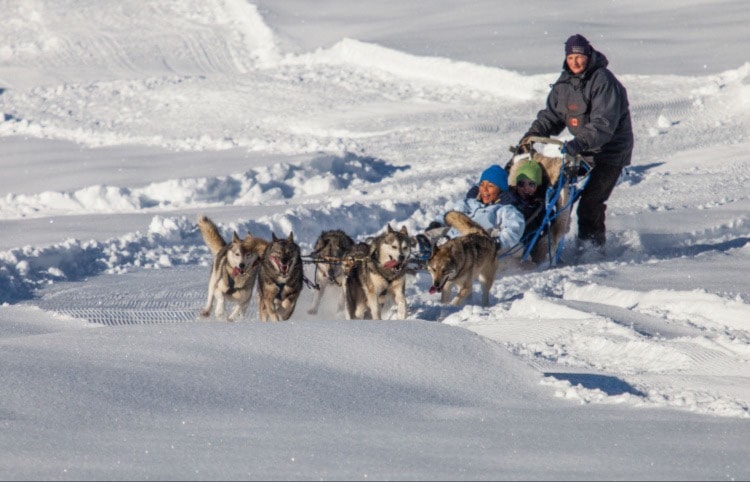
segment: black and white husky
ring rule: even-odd
[[[367,317],[377,320],[381,319],[383,306],[390,296],[397,306],[397,319],[406,319],[407,305],[405,292],[406,282],[406,267],[414,242],[409,236],[405,226],[398,231],[393,230],[389,224],[386,231],[372,240],[367,256],[354,262],[347,276],[345,285],[346,307],[347,319],[363,319]]]

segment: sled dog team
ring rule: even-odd
[[[310,257],[315,265],[314,280],[305,280],[301,251],[291,231],[287,238],[277,238],[273,232],[271,242],[248,234],[241,240],[235,231],[230,242],[224,240],[214,222],[204,215],[199,216],[197,225],[213,257],[206,304],[201,312],[204,317],[211,316],[212,307],[215,318],[225,318],[225,303],[235,304],[227,319],[235,320],[246,314],[256,283],[260,321],[288,320],[292,315],[305,282],[312,282],[316,288],[308,313],[317,314],[324,293],[332,289],[338,293],[338,310],[344,312],[347,319],[381,319],[386,305],[395,304],[398,320],[407,317],[406,285],[408,267],[413,251],[433,279],[428,292],[440,294],[442,303],[458,307],[471,296],[473,283],[480,281],[482,306],[489,305],[489,293],[498,271],[521,265],[524,244],[529,237],[522,234],[545,206],[543,198],[531,203],[531,214],[522,213],[517,207],[524,194],[539,194],[542,185],[555,185],[562,170],[562,158],[537,157],[513,164],[508,171],[494,164],[485,170],[474,188],[440,219],[433,222],[424,233],[410,236],[405,225],[399,231],[387,225],[385,232],[364,242],[356,242],[341,229],[323,231],[317,239]],[[550,226],[536,231],[539,241],[532,251],[532,261],[538,264],[550,252],[555,252],[570,227],[567,192],[563,189],[555,204],[558,215]]]
[[[234,307],[226,319],[233,321],[244,316],[251,301],[256,281],[260,321],[286,321],[292,316],[304,283],[303,263],[299,246],[295,243],[293,233],[284,239],[272,234],[271,242],[248,234],[242,240],[235,231],[230,242],[224,241],[214,221],[200,214],[197,224],[203,238],[213,257],[206,304],[200,313],[204,317],[210,316],[213,306],[215,318],[225,318],[225,303],[233,303]],[[407,317],[406,284],[406,267],[416,243],[409,235],[405,226],[396,231],[389,224],[385,232],[366,243],[357,243],[341,230],[323,231],[315,243],[312,257],[315,261],[315,290],[309,314],[316,314],[325,291],[333,288],[339,292],[338,308],[344,310],[347,319],[381,319],[384,307],[391,300],[396,306],[398,320]],[[482,306],[488,305],[490,290],[498,268],[497,245],[483,229],[461,213],[453,212],[446,216],[446,222],[466,234],[434,248],[425,266],[432,277],[430,293],[440,293],[442,303],[448,303],[453,286],[459,290],[449,304],[457,306],[471,295],[473,281],[479,280],[482,287]]]
[[[498,166],[491,166],[482,173],[479,184],[438,221],[433,222],[425,233],[412,237],[404,226],[398,231],[387,225],[385,232],[365,242],[357,242],[339,229],[323,231],[316,241],[311,257],[315,265],[313,284],[316,288],[308,313],[317,314],[324,293],[329,290],[338,291],[338,309],[344,312],[347,319],[381,319],[386,305],[395,304],[398,320],[407,317],[406,284],[407,266],[414,250],[433,280],[428,292],[441,294],[441,303],[458,306],[471,297],[473,282],[480,281],[483,307],[489,305],[489,293],[498,270],[520,265],[523,250],[515,248],[523,243],[522,234],[526,227],[525,216],[514,206],[512,194],[519,192],[521,182],[539,185],[553,183],[562,166],[562,158],[547,165],[550,158],[543,158],[512,166],[509,173]],[[224,240],[214,222],[204,215],[199,215],[197,225],[213,257],[206,303],[200,315],[207,317],[212,314],[220,319],[225,317],[225,303],[235,304],[227,318],[232,321],[244,316],[251,301],[256,283],[260,321],[286,321],[292,316],[305,281],[301,251],[291,231],[287,238],[277,238],[273,232],[271,242],[248,234],[241,240],[235,231],[230,242]],[[569,215],[562,213],[546,231],[539,245],[557,247],[571,225]],[[561,210],[568,199],[563,194],[556,202]],[[531,257],[537,263],[545,253],[540,252]]]

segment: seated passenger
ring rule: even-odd
[[[523,215],[514,205],[516,198],[515,194],[509,190],[507,172],[497,164],[486,169],[480,176],[478,191],[475,197],[468,197],[455,203],[451,210],[465,214],[489,233],[499,245],[501,252],[514,246],[519,242],[524,231],[525,224]],[[442,235],[452,238],[462,235],[454,228],[450,228],[434,222],[430,226],[425,234],[417,236],[421,255],[431,252],[432,246]]]
[[[540,164],[534,161],[528,160],[521,163],[515,172],[515,186],[511,186],[510,190],[516,193],[516,198],[515,205],[525,218],[524,240],[527,244],[533,235],[529,233],[535,232],[539,227],[544,217],[545,201],[545,197],[544,190],[542,186],[543,181],[542,170]]]

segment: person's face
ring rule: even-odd
[[[566,58],[567,65],[571,72],[575,75],[579,74],[585,70],[588,63],[589,57],[585,55],[579,54],[569,54]]]
[[[518,194],[524,199],[532,198],[536,192],[538,186],[534,182],[527,179],[522,179],[518,181],[516,186]]]
[[[489,204],[494,202],[498,200],[500,196],[501,191],[499,187],[490,182],[485,180],[481,182],[479,186],[479,190],[481,201],[485,204]]]

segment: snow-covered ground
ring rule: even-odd
[[[533,0],[513,7],[490,1],[238,0],[118,1],[3,1],[4,26],[0,31],[0,275],[0,479],[750,479],[750,168],[750,64],[745,43],[750,8],[744,0],[598,2]],[[582,32],[602,51],[629,92],[636,136],[633,166],[608,203],[608,255],[549,268],[498,274],[489,307],[444,308],[430,293],[426,271],[408,278],[409,320],[346,321],[330,296],[318,316],[306,314],[313,295],[307,287],[290,322],[258,323],[255,301],[246,320],[235,323],[199,319],[211,259],[194,223],[201,211],[217,221],[225,234],[284,235],[291,231],[307,254],[323,229],[342,229],[358,240],[380,232],[390,223],[416,233],[444,211],[492,162],[504,165],[558,76],[566,36]]]

